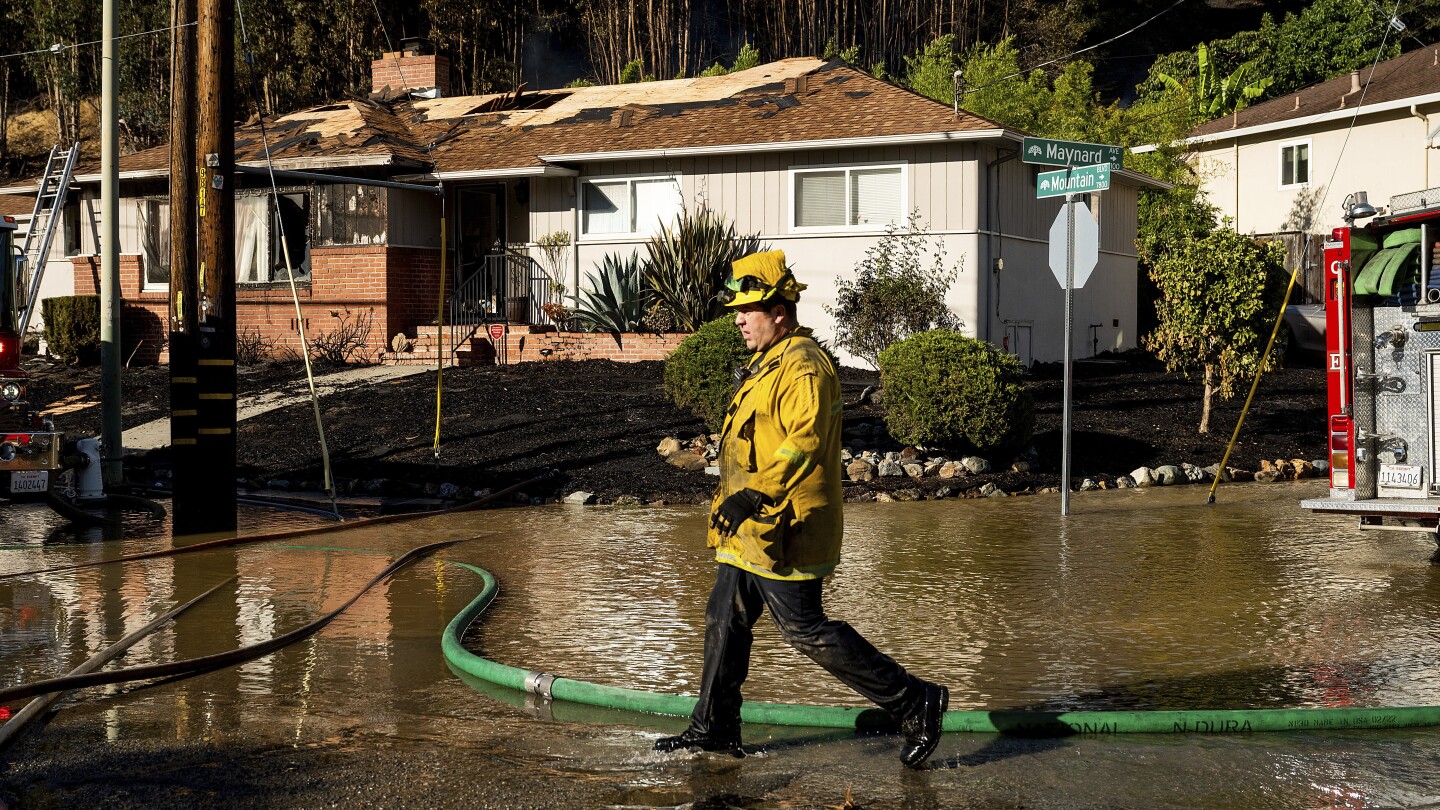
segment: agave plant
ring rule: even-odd
[[[642,282],[641,262],[638,253],[633,252],[628,258],[622,258],[617,254],[608,254],[587,277],[587,284],[574,296],[569,297],[576,303],[571,313],[574,319],[589,330],[619,333],[639,331],[651,297]]]
[[[736,259],[765,249],[758,234],[738,236],[733,223],[727,222],[719,215],[702,206],[696,212],[684,211],[675,226],[665,228],[647,242],[648,260],[644,266],[644,282],[682,330],[693,332],[705,323],[724,314],[723,308],[715,299],[715,295],[728,277],[730,264]]]

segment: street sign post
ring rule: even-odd
[[[1105,163],[1115,170],[1123,168],[1124,147],[1032,137],[1024,137],[1022,145],[1021,158],[1024,163],[1057,166],[1082,166]]]
[[[1037,198],[1043,198],[1107,190],[1110,186],[1111,165],[1107,163],[1098,164],[1042,173],[1037,176]]]
[[[1060,488],[1062,517],[1069,515],[1072,430],[1073,303],[1075,289],[1084,285],[1098,261],[1098,226],[1086,205],[1069,193],[1064,207],[1057,215],[1049,231],[1049,261],[1052,271],[1064,290],[1065,296],[1064,321],[1064,373],[1063,396],[1062,463]]]
[[[492,323],[488,325],[488,332],[493,344],[494,353],[497,365],[506,365],[505,349],[506,345],[505,338],[506,326],[504,323]]]

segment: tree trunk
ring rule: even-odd
[[[1214,372],[1211,366],[1207,364],[1204,373],[1204,385],[1202,407],[1202,414],[1198,433],[1208,434],[1210,418],[1212,409],[1213,377]]]

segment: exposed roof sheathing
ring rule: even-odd
[[[265,120],[265,139],[257,120],[236,129],[236,160],[251,163],[265,160],[264,140],[268,139],[270,157],[288,168],[363,165],[403,167],[406,173],[496,171],[544,166],[541,156],[667,148],[746,146],[896,135],[1001,130],[1000,125],[962,110],[957,117],[951,108],[874,78],[839,61],[802,58],[781,60],[733,74],[630,84],[432,99],[352,100],[310,108]],[[120,172],[162,174],[168,165],[168,145],[121,157]],[[76,171],[81,180],[92,180],[99,166],[91,163]]]
[[[1357,83],[1350,73],[1308,87],[1205,123],[1190,132],[1190,137],[1212,136],[1230,131],[1291,120],[1298,121],[1331,112],[1353,112],[1362,99],[1365,107],[1440,93],[1440,46],[1430,46],[1398,57],[1375,66],[1359,70],[1358,83],[1363,92],[1351,92]]]

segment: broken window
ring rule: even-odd
[[[170,206],[168,200],[154,199],[139,200],[139,225],[143,263],[143,290],[167,288],[170,280],[171,241],[170,236]]]
[[[287,266],[292,270],[296,281],[308,282],[310,277],[309,232],[310,210],[310,194],[302,191],[279,194],[238,195],[235,200],[235,242],[237,283],[252,284],[288,281]]]

